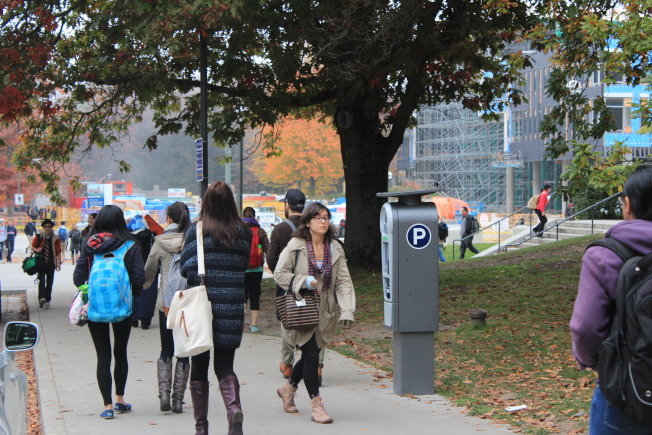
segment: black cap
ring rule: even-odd
[[[297,189],[291,189],[286,192],[285,198],[285,202],[289,204],[292,207],[299,211],[303,211],[304,206],[306,201],[304,193]]]
[[[49,219],[44,219],[42,222],[41,226],[43,227],[48,224],[52,225],[54,227],[55,225],[53,221]]]

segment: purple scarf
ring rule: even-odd
[[[306,241],[306,246],[308,254],[309,275],[316,277],[320,274],[323,274],[322,279],[322,289],[327,290],[330,288],[332,279],[332,267],[330,245],[331,244],[329,239],[324,239],[324,252],[322,268],[318,268],[315,256],[313,246],[311,241]]]

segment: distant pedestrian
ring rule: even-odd
[[[79,256],[81,248],[82,235],[81,231],[75,226],[70,232],[70,240],[69,244],[70,248],[72,264],[76,264],[76,258]]]
[[[56,220],[57,214],[56,209],[53,208],[50,213],[50,219],[54,221]]]
[[[299,301],[306,292],[315,292],[319,301],[319,323],[316,327],[283,332],[284,339],[293,346],[299,346],[302,352],[301,358],[294,366],[290,378],[276,391],[282,400],[284,412],[293,413],[298,412],[294,399],[299,383],[303,380],[310,398],[312,411],[311,419],[317,423],[330,423],[334,420],[326,413],[319,391],[318,367],[320,350],[330,343],[334,338],[338,322],[347,327],[353,323],[356,303],[354,290],[342,245],[336,242],[329,223],[331,218],[330,211],[322,204],[315,202],[306,208],[301,218],[299,226],[293,237],[281,254],[274,273],[275,282],[282,288],[292,293]],[[288,288],[293,278],[293,288]]]
[[[257,236],[258,240],[258,249],[261,261],[259,266],[247,269],[245,275],[245,305],[248,301],[251,314],[251,318],[250,329],[252,333],[260,332],[257,323],[260,307],[261,285],[263,274],[264,255],[268,250],[269,244],[269,240],[265,231],[255,219],[255,210],[251,207],[246,207],[243,212],[243,220]]]
[[[61,225],[58,230],[57,234],[60,240],[61,240],[62,248],[62,258],[64,262],[66,260],[66,256],[65,254],[67,249],[67,245],[69,236],[69,231],[66,225],[66,221],[61,221]]]
[[[160,282],[158,289],[156,304],[158,312],[161,346],[160,356],[157,362],[157,372],[160,406],[160,412],[172,411],[180,414],[183,410],[183,400],[188,381],[190,366],[190,361],[188,357],[177,358],[174,373],[172,365],[175,350],[172,330],[167,328],[167,308],[164,304],[163,295],[166,291],[169,271],[174,255],[181,251],[186,233],[191,224],[187,205],[182,202],[176,202],[166,208],[167,224],[164,233],[156,237],[145,266],[146,276],[145,288],[150,287],[160,271]]]
[[[448,226],[445,222],[441,221],[441,216],[440,221],[438,225],[438,237],[439,241],[438,246],[438,254],[440,262],[447,262],[443,251],[445,248],[446,241],[448,233]]]
[[[7,236],[7,227],[5,222],[4,219],[0,218],[0,263],[4,262],[2,261],[4,250],[6,244]]]
[[[8,223],[6,230],[7,236],[6,244],[8,252],[7,255],[7,262],[12,262],[12,254],[14,251],[15,242],[15,238],[17,233],[16,227],[14,226],[14,222],[10,220]]]
[[[468,236],[474,233],[473,228],[475,217],[471,216],[468,211],[468,207],[461,207],[462,218],[460,232],[460,237],[463,239]],[[460,255],[459,259],[464,259],[465,253],[467,249],[476,254],[480,252],[472,245],[473,237],[472,235],[464,240],[461,241],[460,248]]]
[[[624,262],[617,254],[610,249],[602,246],[592,246],[587,249],[582,260],[578,291],[570,324],[573,347],[573,355],[580,369],[597,369],[599,350],[608,333],[616,312],[616,303],[619,274]],[[646,255],[652,252],[652,209],[650,201],[652,197],[652,166],[640,166],[628,177],[623,190],[622,206],[624,221],[617,224],[607,231],[605,237],[615,239],[639,255]],[[600,388],[598,379],[591,405],[589,434],[594,435],[648,435],[652,434],[652,428],[631,419],[607,400]],[[636,367],[645,367],[638,371],[643,372],[649,364],[649,351],[645,346],[646,340],[642,339],[640,343],[623,343],[618,351],[628,354],[628,348],[637,348],[644,357],[636,360]],[[641,337],[650,332],[642,330]],[[645,404],[645,397],[639,402]],[[632,394],[638,392],[635,387]]]
[[[198,233],[196,223],[192,224],[187,232],[183,250],[181,254],[181,274],[187,278],[187,284],[190,288],[201,284],[198,274],[197,241],[199,237],[203,237],[205,273],[204,281],[213,312],[214,372],[219,380],[219,388],[227,411],[228,435],[243,434],[243,414],[239,391],[240,385],[233,368],[236,349],[240,347],[242,339],[244,323],[244,296],[245,272],[248,268],[252,238],[252,232],[239,216],[231,189],[225,182],[217,181],[208,188],[203,198],[199,219],[202,224],[202,231]],[[209,390],[208,373],[210,362],[210,351],[191,357],[190,388],[194,411],[196,435],[208,434],[208,408]]]
[[[34,236],[37,232],[35,223],[33,222],[33,218],[29,217],[28,218],[24,228],[24,232],[28,240],[28,247],[26,247],[25,251],[26,255],[29,251],[29,247],[30,245],[31,247]]]
[[[54,222],[46,218],[42,223],[43,233],[38,235],[33,240],[32,249],[35,253],[40,254],[43,261],[43,268],[38,272],[39,294],[39,308],[50,308],[54,275],[56,271],[61,271],[61,243],[57,235],[54,231]]]
[[[539,219],[539,224],[534,228],[534,232],[537,237],[542,238],[544,234],[542,233],[545,229],[545,225],[547,222],[547,218],[545,215],[545,209],[549,202],[549,194],[551,190],[551,186],[547,183],[542,189],[541,193],[538,198],[537,205],[535,212]]]
[[[103,398],[105,409],[99,416],[105,419],[112,419],[116,410],[121,413],[132,411],[132,405],[125,402],[124,397],[128,371],[127,348],[131,330],[131,317],[129,316],[122,320],[114,323],[88,321],[88,326],[97,355],[97,368],[96,372],[98,385]],[[130,292],[137,297],[145,280],[145,275],[140,248],[134,241],[133,235],[127,230],[122,210],[114,205],[105,205],[100,211],[87,241],[82,247],[80,256],[74,271],[73,282],[77,287],[89,281],[89,272],[92,268],[96,254],[100,255],[113,252],[120,249],[127,243],[131,243],[124,256],[124,264],[127,270],[130,282]],[[115,359],[113,379],[111,375],[112,353]],[[112,398],[112,385],[115,381],[115,407]],[[113,350],[111,344],[110,324],[112,327],[114,339]],[[88,289],[90,294],[94,289]]]
[[[82,246],[91,234],[93,225],[95,220],[97,217],[98,213],[90,213],[88,216],[87,220],[88,224],[82,231]]]

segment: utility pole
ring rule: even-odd
[[[208,126],[207,115],[208,111],[207,102],[207,44],[206,37],[200,28],[200,125],[202,141],[203,170],[202,171],[203,178],[200,185],[200,197],[203,199],[205,193],[208,187],[208,154],[207,150],[208,142]]]

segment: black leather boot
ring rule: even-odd
[[[219,385],[220,389],[227,412],[227,417],[229,425],[228,434],[231,435],[243,435],[243,414],[241,406],[239,391],[239,383],[237,377],[234,375],[230,375],[220,380]]]
[[[190,384],[191,395],[194,412],[196,435],[208,435],[208,422],[207,417],[209,405],[209,381],[191,381]]]

